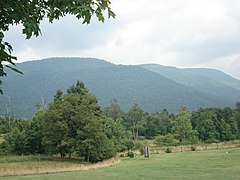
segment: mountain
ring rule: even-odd
[[[48,102],[52,100],[57,88],[65,91],[70,85],[75,84],[77,80],[83,81],[92,94],[96,95],[101,106],[107,106],[112,99],[118,99],[122,109],[126,111],[131,106],[133,102],[137,102],[141,104],[146,111],[158,111],[165,108],[172,112],[176,112],[181,106],[185,106],[192,110],[202,107],[213,107],[234,106],[233,101],[228,99],[229,92],[236,92],[235,96],[240,95],[239,91],[216,80],[214,82],[221,84],[223,88],[230,91],[225,93],[226,97],[218,94],[218,88],[214,89],[215,93],[201,90],[205,88],[197,89],[189,83],[184,83],[174,80],[173,75],[169,76],[161,74],[148,69],[144,65],[138,66],[115,65],[106,61],[92,58],[51,58],[43,60],[26,62],[17,64],[17,66],[25,75],[20,75],[13,72],[7,72],[8,76],[3,78],[3,87],[4,95],[1,96],[1,114],[4,114],[7,101],[7,97],[10,97],[11,103],[11,109],[14,114],[19,117],[31,117],[34,113],[36,109],[35,104],[43,98]],[[186,72],[185,78],[194,80],[199,77],[198,82],[203,81],[212,81],[208,78],[195,73]],[[178,68],[167,67],[171,75]]]
[[[143,64],[145,65],[140,65],[140,66],[165,77],[173,81],[202,92],[207,93],[220,98],[224,98],[225,100],[231,102],[233,105],[235,102],[240,100],[240,81],[218,70],[211,69],[197,68],[186,68],[180,69],[180,68],[164,66],[155,64]]]

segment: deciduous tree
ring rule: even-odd
[[[174,119],[173,124],[173,132],[178,140],[181,141],[185,141],[190,139],[193,132],[192,131],[191,118],[191,114],[187,109],[187,108],[182,107],[179,111],[176,118]]]
[[[134,139],[138,139],[138,137],[141,130],[143,132],[145,128],[144,126],[146,122],[145,119],[145,113],[143,109],[138,103],[134,103],[130,108],[128,112],[126,114],[125,121],[126,127],[127,127],[131,130],[133,138]]]

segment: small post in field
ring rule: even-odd
[[[149,148],[148,147],[144,147],[144,156],[145,158],[149,158]]]

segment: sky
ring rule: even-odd
[[[41,24],[42,35],[36,38],[34,37],[27,41],[21,30],[22,26],[13,26],[6,34],[5,40],[12,44],[14,50],[13,54],[18,57],[18,62],[43,59],[50,57],[93,57],[106,60],[115,64],[123,64],[130,65],[152,63],[183,68],[184,67],[197,67],[218,69],[240,80],[240,0],[112,0],[111,8],[116,14],[116,19],[106,19],[105,23],[98,22],[94,17],[89,25],[82,25],[80,21],[71,16],[65,17],[51,24],[45,19]]]

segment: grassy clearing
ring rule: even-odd
[[[62,179],[101,180],[111,179],[112,180],[129,180],[136,179],[140,180],[151,179],[225,179],[240,179],[240,148],[234,148],[230,149],[213,150],[199,151],[194,151],[177,153],[163,154],[157,154],[151,155],[150,159],[145,159],[141,156],[132,159],[128,158],[122,158],[121,163],[111,167],[93,170],[85,171],[51,174],[47,174],[37,175],[4,177],[1,179],[48,179],[53,180],[58,179],[58,180]]]

